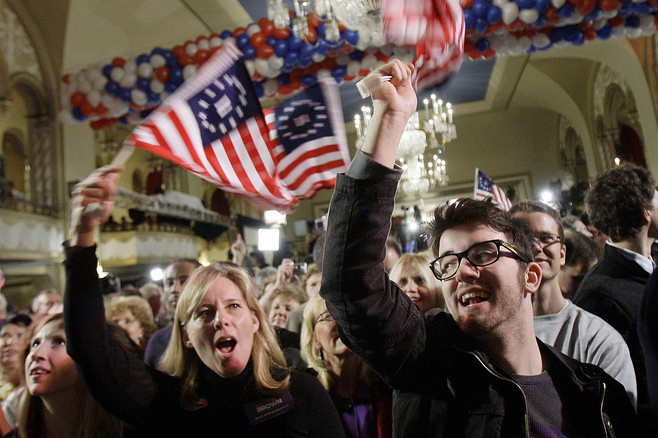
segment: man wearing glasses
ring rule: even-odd
[[[534,234],[533,242],[535,259],[542,269],[542,280],[539,288],[533,297],[534,326],[536,335],[541,341],[553,346],[564,354],[579,361],[596,365],[624,385],[631,401],[635,404],[637,397],[637,386],[635,372],[628,347],[620,334],[601,318],[586,311],[563,297],[559,282],[559,276],[566,259],[566,247],[564,243],[564,231],[561,218],[557,211],[544,203],[533,201],[527,201],[514,204],[509,214],[527,222]]]
[[[430,229],[432,250],[437,257],[431,266],[442,287],[448,313],[439,313],[433,321],[426,320],[415,305],[386,274],[383,264],[395,193],[401,170],[395,167],[396,150],[408,119],[416,108],[416,96],[411,83],[411,67],[397,60],[380,68],[377,73],[393,77],[373,94],[374,111],[365,141],[345,175],[339,175],[329,211],[321,293],[338,327],[343,342],[377,371],[395,390],[421,398],[415,409],[400,410],[397,398],[394,404],[394,436],[399,437],[506,437],[635,436],[635,413],[622,386],[597,367],[567,358],[535,338],[531,297],[541,284],[541,267],[533,261],[532,232],[524,221],[510,217],[491,202],[465,199],[436,210]]]

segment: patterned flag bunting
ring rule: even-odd
[[[501,187],[494,183],[494,181],[476,167],[475,172],[475,177],[474,198],[482,200],[491,197],[495,203],[499,205],[504,211],[508,211],[513,205]]]
[[[276,132],[270,132],[264,114],[245,67],[241,52],[234,46],[225,46],[206,62],[193,78],[187,81],[139,126],[133,132],[127,139],[127,143],[150,151],[187,169],[227,191],[243,196],[259,209],[274,209],[285,213],[294,210],[300,199],[311,198],[320,187],[333,187],[336,172],[344,170],[348,162],[347,143],[342,125],[335,129],[336,112],[342,121],[341,101],[325,97],[325,117],[332,121],[321,130],[322,134],[303,141],[297,135],[289,147],[281,146],[291,142],[278,141]],[[322,166],[328,161],[320,149],[331,145],[347,157],[342,166]],[[314,99],[302,99],[294,108],[293,114],[314,114],[314,108],[307,106],[316,103],[319,96]],[[306,119],[298,117],[291,119],[294,125],[291,131],[302,130],[311,138]],[[287,114],[288,101],[284,101],[275,110]],[[321,89],[330,88],[326,83]]]

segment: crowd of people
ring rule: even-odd
[[[366,139],[346,173],[338,175],[325,233],[315,246],[314,263],[301,273],[291,258],[271,267],[254,266],[240,234],[231,246],[230,261],[216,261],[205,267],[191,259],[174,260],[165,270],[163,284],[109,291],[96,272],[97,229],[111,214],[120,166],[100,167],[73,189],[70,231],[65,246],[66,289],[63,299],[55,289],[43,289],[33,297],[30,309],[5,315],[0,330],[0,395],[5,419],[0,424],[3,437],[187,437],[210,436],[261,437],[658,437],[658,325],[657,310],[658,280],[651,251],[658,234],[658,189],[648,170],[627,163],[594,177],[585,200],[587,218],[565,217],[547,204],[524,200],[505,212],[492,202],[464,198],[437,208],[427,228],[430,250],[405,254],[389,233],[395,194],[402,170],[395,166],[396,151],[407,120],[416,108],[410,65],[394,60],[377,72],[392,78],[373,93],[374,111]],[[101,204],[103,216],[85,214],[87,204]],[[0,294],[0,311],[8,305]]]

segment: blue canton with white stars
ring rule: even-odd
[[[478,172],[478,189],[483,190],[488,192],[492,192],[491,188],[494,184],[493,180],[491,179],[486,175],[481,172]]]
[[[296,96],[281,103],[275,110],[275,117],[279,140],[288,155],[290,153],[302,144],[324,137],[329,137],[333,134],[325,100],[320,86],[316,84]]]
[[[200,92],[188,99],[188,103],[198,123],[203,145],[207,146],[224,136],[236,128],[246,120],[263,113],[259,101],[253,89],[246,69],[243,63],[238,61]]]

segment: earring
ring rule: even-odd
[[[323,350],[319,349],[321,350],[318,350],[318,359],[323,362],[324,360]]]

